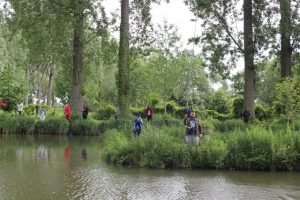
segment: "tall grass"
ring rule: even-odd
[[[238,129],[227,135],[221,134],[216,134],[209,137],[205,137],[198,148],[193,145],[188,145],[184,143],[184,129],[178,127],[162,128],[149,127],[144,130],[140,137],[135,138],[125,133],[116,131],[106,137],[105,142],[105,151],[104,155],[107,161],[119,165],[137,166],[151,168],[198,168],[227,169],[258,170],[300,170],[300,134],[295,132],[289,132],[275,133],[260,126],[252,126],[244,131]]]

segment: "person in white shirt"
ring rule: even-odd
[[[22,115],[24,106],[23,103],[24,102],[20,102],[17,106],[17,109],[20,116]]]

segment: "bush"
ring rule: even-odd
[[[94,116],[96,118],[94,119],[101,120],[109,119],[113,116],[114,116],[116,109],[113,105],[107,104],[102,105],[100,108],[98,108]]]
[[[133,115],[140,114],[142,118],[145,118],[146,116],[145,110],[147,109],[143,108],[132,108],[134,107],[130,108],[130,111]]]
[[[207,110],[207,115],[215,119],[221,120],[222,121],[227,120],[231,118],[231,115],[229,114],[223,114],[216,112],[218,111],[212,110]]]
[[[233,108],[232,112],[233,118],[241,118],[241,115],[243,111],[244,105],[244,98],[241,96],[237,97],[233,100]]]
[[[261,121],[264,120],[269,120],[271,117],[271,110],[267,108],[266,109],[263,105],[259,104],[256,104],[255,109],[255,115],[257,119]]]

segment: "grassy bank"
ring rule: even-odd
[[[288,130],[280,133],[273,133],[272,131],[259,126],[253,126],[244,131],[236,130],[227,134],[216,134],[207,136],[203,139],[199,148],[184,143],[183,129],[179,128],[165,128],[161,129],[151,128],[147,128],[139,138],[134,138],[128,133],[121,133],[117,132],[107,135],[105,142],[105,158],[108,162],[120,165],[153,168],[182,168],[225,169],[256,170],[276,170],[281,171],[300,170],[300,133]]]
[[[72,130],[73,135],[103,135],[107,130],[114,129],[116,125],[114,120],[98,121],[91,119],[87,120],[83,120],[80,118],[73,120],[70,125],[65,118],[61,117],[48,117],[45,121],[41,121],[38,119],[33,117],[19,116],[0,115],[0,134],[29,134],[52,135],[63,135],[67,133],[69,129]]]

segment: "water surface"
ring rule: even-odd
[[[0,136],[0,200],[60,200],[123,199],[149,199],[153,200],[164,199],[174,200],[179,199],[300,199],[300,173],[242,172],[215,171],[203,170],[164,170],[132,169],[108,165],[100,158],[103,151],[102,145],[98,137],[83,138],[75,137],[71,138],[51,136],[36,137],[30,136]]]

